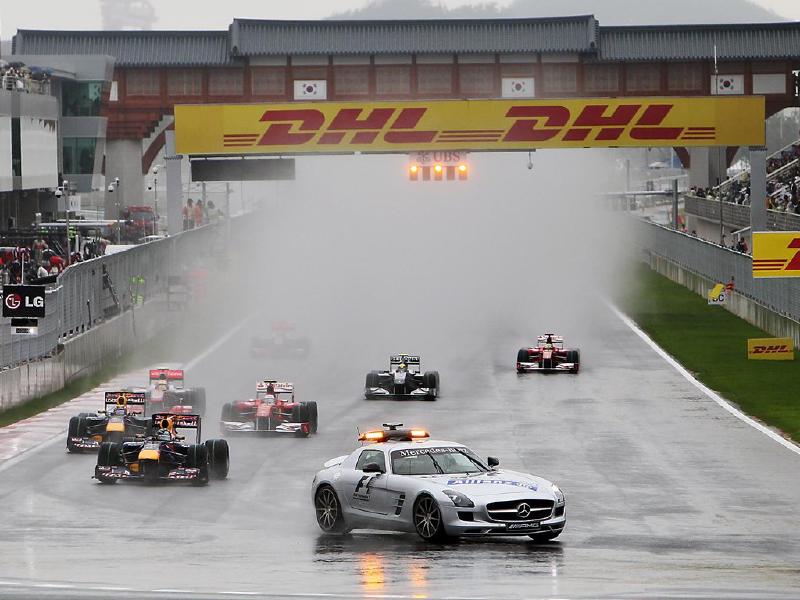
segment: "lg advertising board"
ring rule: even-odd
[[[488,100],[453,100],[394,102],[301,102],[279,104],[181,105],[175,107],[177,153],[187,155],[204,155],[390,153],[459,150],[508,151],[542,148],[717,146],[763,145],[765,140],[764,120],[765,100],[761,96],[715,97],[664,97],[526,100],[522,99]]]
[[[5,285],[2,289],[2,317],[7,318],[18,319],[23,318],[28,319],[45,318],[45,286],[17,285]]]

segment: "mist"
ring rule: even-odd
[[[441,370],[451,392],[460,372],[474,363],[511,365],[518,347],[535,342],[536,335],[551,331],[565,335],[574,345],[591,333],[598,306],[619,280],[625,243],[599,197],[606,190],[621,189],[624,174],[617,172],[614,151],[562,150],[535,152],[530,170],[526,153],[470,154],[470,174],[468,182],[409,182],[406,156],[337,156],[298,158],[296,182],[261,185],[260,209],[249,218],[248,234],[234,238],[225,276],[237,293],[237,308],[221,312],[213,305],[201,321],[205,323],[253,314],[246,335],[268,334],[274,321],[290,321],[314,343],[312,356],[304,365],[258,364],[260,378],[297,376],[307,388],[330,391],[331,374],[337,373],[336,392],[358,395],[367,371],[386,367],[390,353],[420,353],[424,370]],[[230,355],[232,372],[239,368],[241,355]],[[251,186],[248,197],[259,194]]]

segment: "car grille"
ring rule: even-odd
[[[541,520],[550,517],[553,511],[554,504],[553,500],[531,499],[495,502],[487,504],[487,510],[489,518],[496,521],[522,521]],[[524,506],[521,510],[520,505],[527,505],[527,511]]]

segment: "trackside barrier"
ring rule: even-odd
[[[775,336],[793,338],[796,347],[800,348],[800,279],[753,280],[752,275],[752,260],[750,256],[733,251],[689,235],[652,223],[636,219],[634,223],[635,237],[646,261],[654,270],[704,297],[716,283],[728,283],[733,275],[735,279],[735,292],[724,306],[728,310],[752,324]]]
[[[701,198],[688,194],[683,197],[686,214],[695,216],[718,223],[720,206],[719,201],[715,199]],[[739,229],[750,227],[751,210],[749,205],[742,205],[723,201],[722,206],[724,224]],[[790,212],[774,210],[769,209],[767,213],[767,229],[779,231],[800,231],[800,215]]]

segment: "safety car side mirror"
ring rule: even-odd
[[[362,471],[365,473],[374,473],[381,474],[385,472],[378,464],[373,462],[374,463],[368,463],[363,467]]]
[[[487,459],[487,463],[490,468],[493,468],[499,466],[500,462],[498,458],[489,456]]]

